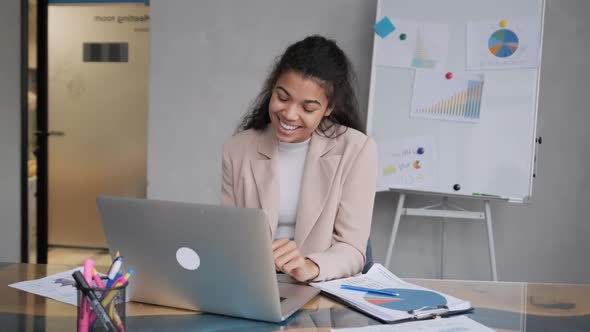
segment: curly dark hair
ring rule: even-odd
[[[255,100],[237,128],[237,132],[249,129],[262,130],[266,128],[271,121],[268,108],[274,86],[282,74],[291,70],[299,73],[308,78],[314,79],[325,89],[328,100],[328,108],[333,108],[330,115],[323,118],[315,132],[327,137],[335,137],[341,135],[344,131],[338,129],[340,125],[365,132],[360,119],[358,109],[358,103],[353,86],[356,79],[349,60],[343,51],[336,45],[335,41],[316,35],[308,37],[289,46],[275,63],[272,71],[266,80],[260,93]]]

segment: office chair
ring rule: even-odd
[[[366,253],[366,257],[365,264],[362,271],[363,274],[367,273],[374,263],[372,253],[372,248],[370,238],[367,243]]]

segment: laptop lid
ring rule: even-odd
[[[282,320],[279,293],[273,261],[267,216],[263,210],[225,207],[200,204],[129,198],[99,196],[97,200],[107,241],[111,254],[119,250],[124,257],[124,267],[136,270],[129,288],[131,299],[135,301],[247,318],[277,322]]]

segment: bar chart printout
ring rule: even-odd
[[[469,122],[479,122],[481,111],[481,103],[484,84],[483,74],[454,73],[452,74],[427,70],[416,70],[412,100],[411,116],[414,117],[442,120]]]

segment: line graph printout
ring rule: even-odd
[[[484,86],[484,76],[480,74],[456,73],[448,76],[448,73],[416,69],[411,110],[411,117],[415,117],[431,119],[467,122],[479,122],[481,113],[481,103]]]

